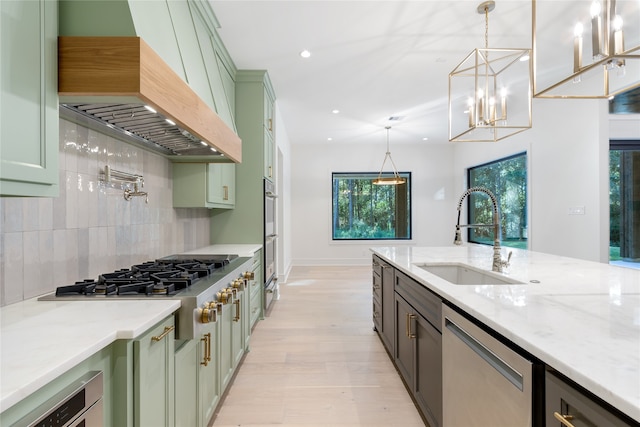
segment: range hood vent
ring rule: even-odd
[[[58,58],[58,89],[61,105],[61,115],[80,119],[93,127],[102,126],[109,135],[114,133],[168,156],[206,156],[207,161],[223,157],[235,162],[241,162],[241,140],[200,97],[139,37],[59,37]]]

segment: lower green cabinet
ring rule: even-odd
[[[208,208],[231,209],[235,208],[235,164],[231,163],[173,163],[173,206],[185,208]]]
[[[218,370],[219,344],[218,322],[207,324],[198,343],[198,352],[197,356],[198,368],[198,394],[200,422],[196,425],[206,427],[212,417],[220,399],[221,393]]]
[[[252,269],[254,275],[253,279],[247,281],[248,305],[248,326],[249,332],[254,326],[258,320],[263,318],[263,296],[262,273],[261,251],[257,251],[254,255]]]
[[[170,316],[142,335],[133,341],[133,355],[134,363],[133,367],[134,389],[134,426],[139,427],[173,427],[175,422],[174,415],[174,364],[175,350],[174,317]]]
[[[192,426],[196,427],[201,425],[198,421],[198,392],[197,388],[198,380],[198,369],[197,362],[199,341],[195,340],[188,340],[181,347],[176,350],[175,357],[175,427]]]

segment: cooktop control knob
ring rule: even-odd
[[[236,279],[232,282],[232,287],[236,289],[242,289],[244,284],[244,280],[240,278]]]
[[[247,271],[245,272],[244,272],[242,277],[247,280],[254,280],[255,276],[254,272]]]
[[[216,296],[218,301],[222,303],[223,304],[227,304],[229,301],[230,303],[231,294],[229,293],[227,293],[227,289],[222,289],[221,291],[217,292]]]
[[[204,324],[211,323],[215,322],[217,313],[215,309],[215,305],[213,308],[210,308],[210,303],[206,303],[205,307],[199,309],[200,318],[200,322]]]

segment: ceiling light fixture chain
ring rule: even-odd
[[[389,133],[392,126],[386,126],[386,151],[385,155],[378,177],[371,182],[375,185],[396,185],[403,184],[407,181],[405,178],[400,176],[398,172],[394,161],[391,156],[389,141]],[[393,177],[383,177],[383,171],[388,158],[393,168]]]
[[[474,49],[449,75],[449,141],[471,142],[498,141],[527,129],[531,128],[531,95],[533,82],[530,58],[531,49],[489,48],[489,13],[495,9],[495,1],[489,0],[478,5],[475,11],[485,17],[484,47]]]

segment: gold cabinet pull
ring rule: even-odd
[[[170,332],[174,330],[176,328],[173,326],[165,326],[164,329],[163,333],[158,336],[152,336],[151,340],[156,342],[160,341],[167,336]]]
[[[556,411],[555,413],[554,411],[554,417],[561,422],[564,426],[569,427],[576,427],[568,420],[573,420],[575,416],[569,415],[563,415]]]
[[[228,200],[229,198],[229,187],[225,185],[224,187],[223,185],[223,191],[224,195],[223,196],[223,200]]]
[[[235,322],[238,322],[240,319],[240,310],[241,312],[240,303],[240,299],[236,299],[234,302],[234,303],[236,306],[236,315],[234,319]]]
[[[209,365],[208,364],[211,360],[211,333],[206,333],[201,339],[204,343],[204,355],[203,360],[201,363],[201,365],[205,366]]]
[[[273,120],[274,119],[270,118],[268,120],[268,129],[269,131],[273,131]]]
[[[407,313],[406,316],[406,334],[409,339],[417,338],[416,337],[416,335],[411,332],[411,320],[416,318],[417,316],[413,314]]]

